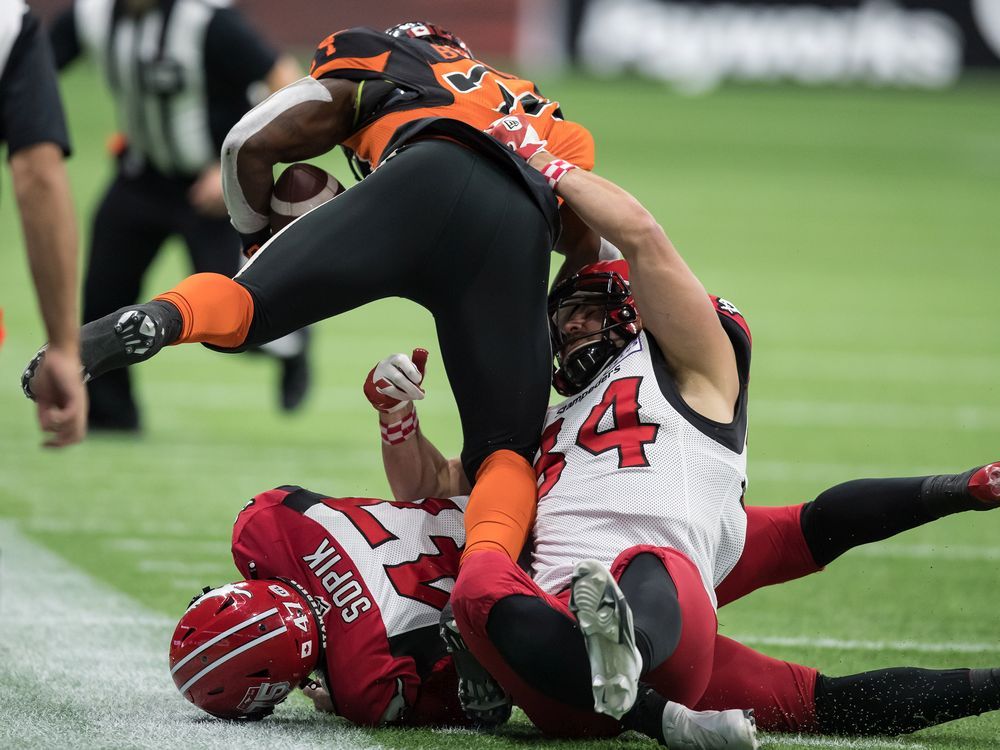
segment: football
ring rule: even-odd
[[[345,189],[335,177],[319,167],[304,163],[294,163],[285,169],[275,183],[272,195],[270,220],[272,232],[278,232],[297,218],[341,193]]]

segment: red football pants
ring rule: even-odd
[[[636,546],[620,554],[610,570],[617,580],[637,553],[652,552],[660,558],[677,587],[683,622],[681,641],[671,658],[642,678],[666,698],[700,710],[735,708],[754,708],[759,728],[768,731],[815,731],[814,690],[817,670],[774,659],[717,634],[716,618],[693,563],[677,550]],[[569,618],[568,590],[555,597],[543,591],[504,554],[483,551],[469,558],[452,594],[453,611],[470,650],[504,687],[535,724],[546,734],[565,737],[608,736],[621,732],[621,726],[611,718],[569,706],[532,688],[508,665],[488,637],[487,626],[492,606],[509,595],[532,596]],[[716,591],[720,607],[761,587],[802,577],[820,569],[813,560],[803,537],[799,520],[802,505],[781,508],[747,507],[748,523],[746,544],[741,559]]]

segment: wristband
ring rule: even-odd
[[[561,159],[555,159],[547,164],[540,172],[546,179],[550,187],[554,190],[561,179],[570,171],[577,168],[576,165]]]
[[[394,446],[402,443],[409,439],[411,435],[415,433],[419,423],[415,408],[409,415],[401,420],[387,424],[380,422],[381,437],[383,443],[390,446]]]

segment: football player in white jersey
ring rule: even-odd
[[[631,703],[637,674],[665,697],[700,708],[754,707],[768,730],[843,733],[900,733],[1000,706],[1000,677],[995,670],[895,670],[831,679],[812,669],[774,660],[715,634],[715,608],[762,586],[810,574],[848,549],[960,510],[983,510],[1000,505],[1000,465],[993,464],[958,475],[892,480],[862,480],[832,488],[811,503],[787,508],[744,508],[746,401],[750,336],[744,320],[730,303],[708,296],[649,213],[622,189],[552,158],[517,118],[504,118],[491,133],[528,159],[586,222],[621,248],[630,263],[597,263],[555,289],[550,300],[557,362],[555,386],[571,399],[550,409],[538,459],[539,498],[532,581],[501,551],[467,553],[453,600],[456,617],[471,649],[542,728],[560,734],[612,734],[623,726],[609,717],[595,717],[589,706],[617,718]],[[421,397],[422,372],[401,354],[379,363],[365,385],[369,397],[400,408],[381,417],[389,478],[397,497],[437,492],[457,479],[451,464],[422,437],[410,401]],[[658,721],[666,734],[674,718],[644,690],[624,726]],[[737,731],[711,726],[701,747],[712,747],[711,731]],[[633,286],[643,308],[640,321],[631,292]]]

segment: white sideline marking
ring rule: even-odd
[[[756,478],[770,481],[797,482],[813,482],[829,484],[861,478],[897,477],[917,476],[965,470],[969,467],[888,464],[845,462],[807,462],[756,460],[751,458],[748,463],[748,473],[751,480]]]
[[[806,647],[852,651],[888,651],[930,653],[1000,653],[1000,643],[925,642],[904,640],[895,641],[846,640],[824,637],[801,637],[728,634],[723,634],[747,645]]]
[[[193,575],[195,574],[239,576],[232,562],[227,563],[219,561],[198,563],[188,562],[181,560],[159,559],[141,559],[136,562],[136,569],[141,572],[169,573],[174,575],[181,574]],[[214,545],[216,552],[225,548],[223,544]],[[185,544],[185,552],[189,551]]]
[[[972,431],[1000,429],[1000,409],[979,405],[959,405],[953,406],[903,403],[790,400],[774,400],[758,399],[750,403],[751,423],[787,426],[859,427],[895,430],[920,428],[949,429]]]
[[[770,733],[762,735],[762,746],[774,743],[785,743],[802,745],[812,747],[847,748],[861,750],[924,750],[928,747],[921,743],[911,742],[904,740],[878,739],[870,739],[828,738],[798,735],[794,736]]]
[[[978,561],[991,562],[1000,561],[1000,548],[942,543],[935,544],[894,544],[866,545],[851,550],[851,556],[890,559],[930,559],[936,561]]]
[[[116,590],[95,581],[45,549],[26,540],[9,521],[0,521],[0,690],[5,719],[0,724],[0,748],[100,747],[159,748],[174,747],[216,750],[287,747],[323,750],[370,750],[377,747],[360,731],[317,713],[304,704],[282,704],[274,716],[254,724],[219,723],[202,714],[179,695],[169,676],[167,649],[175,621],[145,609]]]

